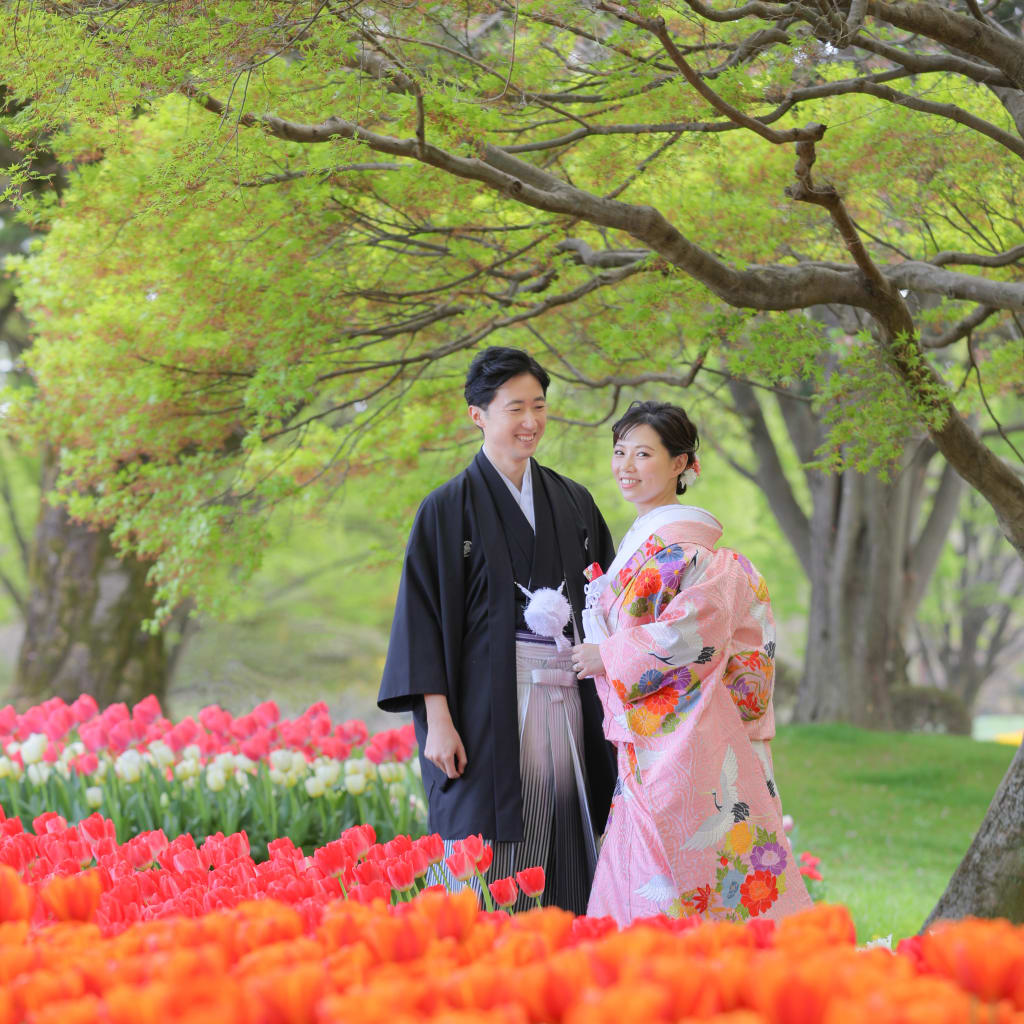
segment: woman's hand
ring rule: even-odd
[[[572,647],[573,669],[578,679],[605,675],[606,671],[601,656],[599,644],[585,643]]]

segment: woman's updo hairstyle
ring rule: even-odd
[[[671,404],[651,401],[634,401],[625,413],[612,427],[613,443],[617,443],[638,425],[647,425],[655,430],[671,457],[687,454],[687,469],[694,464],[699,444],[697,429],[682,408]],[[681,495],[687,491],[680,474],[675,492]]]

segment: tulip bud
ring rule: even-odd
[[[489,883],[488,888],[497,906],[502,907],[508,907],[514,904],[517,898],[518,894],[516,883],[512,876]]]
[[[524,869],[517,872],[515,877],[522,892],[529,897],[539,897],[545,888],[545,876],[544,869],[538,866]]]
[[[92,809],[97,809],[102,805],[103,799],[103,792],[100,786],[92,786],[85,789],[85,797],[87,805]]]

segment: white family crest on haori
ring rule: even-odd
[[[520,590],[530,599],[524,611],[524,618],[527,626],[535,634],[553,639],[559,652],[570,648],[569,642],[563,633],[572,616],[572,607],[563,592],[565,584],[564,580],[557,590],[549,588],[540,588],[532,593],[521,585],[517,584]]]
[[[726,748],[721,769],[718,788],[711,793],[716,809],[716,813],[703,821],[684,845],[683,849],[698,850],[705,849],[719,842],[734,825],[748,818],[750,809],[747,803],[740,801],[737,787],[738,763],[735,752],[731,746]]]

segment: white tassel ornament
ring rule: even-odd
[[[524,611],[524,617],[526,624],[533,633],[553,639],[559,652],[568,650],[571,646],[564,634],[565,628],[569,622],[572,614],[571,605],[563,592],[564,580],[557,590],[549,588],[540,588],[532,593],[517,583],[520,589],[530,599]]]

